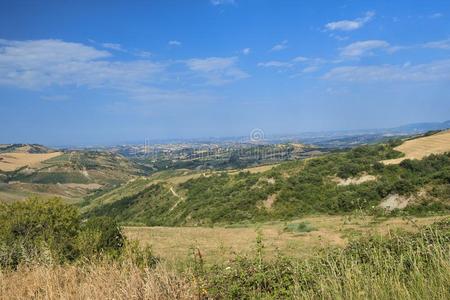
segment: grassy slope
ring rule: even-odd
[[[192,178],[184,182],[171,182],[163,179],[154,185],[145,188],[135,195],[130,195],[96,207],[89,211],[87,215],[111,215],[126,223],[142,223],[148,225],[205,225],[246,221],[258,221],[295,218],[306,214],[317,213],[344,213],[362,209],[368,211],[375,209],[385,196],[394,194],[407,195],[417,195],[420,191],[422,196],[407,209],[416,213],[427,211],[441,212],[450,210],[449,195],[450,155],[432,156],[421,161],[406,160],[402,164],[385,166],[378,161],[395,158],[401,155],[392,148],[397,145],[383,145],[363,146],[344,153],[336,153],[304,161],[296,161],[285,163],[264,172],[253,174],[249,172],[234,173],[218,172]],[[337,175],[342,178],[359,176],[370,173],[378,179],[356,185],[340,186],[331,179]]]
[[[44,196],[50,195],[54,195],[62,197],[71,201],[78,201],[93,192],[92,185],[94,184],[102,189],[96,193],[100,193],[103,190],[109,190],[114,187],[130,180],[141,174],[140,167],[124,157],[106,152],[82,151],[71,151],[45,161],[41,162],[39,166],[33,167],[24,167],[11,172],[3,172],[0,177],[0,181],[12,183],[0,186],[0,191],[3,199],[10,200],[25,198],[32,194],[36,194]]]
[[[413,139],[406,141],[401,145],[394,149],[405,154],[405,156],[400,158],[388,160],[382,163],[389,164],[397,164],[406,159],[421,159],[431,154],[438,154],[448,152],[450,151],[450,130],[447,131],[439,132],[435,134],[428,136]]]

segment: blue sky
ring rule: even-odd
[[[0,1],[0,113],[2,120],[0,143],[33,142],[52,145],[73,144],[100,144],[149,139],[247,135],[255,128],[261,128],[267,135],[311,131],[389,127],[413,122],[450,120],[450,1],[295,1],[232,0],[152,1]]]

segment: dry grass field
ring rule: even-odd
[[[227,173],[232,174],[237,174],[241,172],[249,172],[253,174],[254,173],[259,173],[267,171],[273,168],[279,164],[271,164],[269,165],[264,165],[255,167],[251,167],[239,170],[231,170]]]
[[[40,165],[40,163],[46,160],[60,156],[63,152],[41,153],[33,153],[21,152],[17,153],[16,152],[12,153],[6,153],[0,154],[0,171],[13,171],[17,169],[25,166],[36,167]]]
[[[387,164],[397,164],[406,159],[421,159],[431,154],[439,154],[444,153],[450,151],[450,130],[442,132],[429,136],[419,138],[407,141],[394,149],[405,154],[405,156],[400,158],[382,161]]]
[[[399,229],[414,230],[417,225],[431,224],[441,217],[416,218],[409,220],[400,218],[378,219],[368,216],[314,216],[287,223],[283,222],[274,222],[261,224],[211,228],[201,227],[125,227],[125,233],[130,239],[137,240],[143,245],[150,245],[156,255],[171,263],[187,259],[192,250],[198,248],[207,262],[223,261],[232,257],[237,253],[242,254],[253,254],[258,233],[262,235],[265,250],[268,256],[274,256],[277,252],[294,257],[302,258],[310,256],[316,250],[332,246],[343,247],[350,238],[355,238],[370,232],[386,234],[391,230]],[[307,232],[291,232],[284,230],[287,224],[307,223],[311,231]]]

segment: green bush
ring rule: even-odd
[[[302,222],[298,223],[294,223],[286,224],[285,228],[284,226],[284,231],[286,232],[299,233],[303,233],[310,232],[316,230],[309,222]]]
[[[81,226],[81,230],[78,237],[78,243],[81,255],[88,257],[101,253],[104,253],[116,256],[121,252],[125,242],[125,238],[117,222],[113,218],[104,216],[102,217],[95,217],[88,220]]]
[[[15,266],[22,261],[30,260],[49,255],[48,259],[55,260],[60,262],[73,259],[77,257],[77,245],[76,240],[80,226],[80,220],[78,212],[74,207],[64,204],[58,199],[43,200],[35,198],[7,205],[2,205],[1,210],[0,223],[1,265]]]
[[[19,264],[30,262],[61,263],[73,261],[81,256],[90,257],[105,253],[119,254],[124,244],[124,238],[116,223],[109,218],[92,219],[83,224],[78,211],[74,206],[63,203],[59,198],[49,199],[30,198],[30,199],[9,204],[2,204],[0,208],[0,267],[16,268]]]

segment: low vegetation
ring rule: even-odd
[[[114,220],[108,217],[92,218],[83,223],[78,211],[74,206],[66,204],[56,198],[47,200],[36,198],[32,198],[25,201],[16,202],[11,204],[2,204],[0,211],[0,267],[6,269],[16,269],[20,264],[35,263],[54,263],[59,264],[73,262],[82,258],[91,259],[101,256],[110,257],[117,257],[122,254],[125,243],[125,238],[121,230]]]
[[[309,258],[300,260],[287,256],[281,255],[267,259],[263,239],[257,235],[253,253],[249,255],[236,254],[232,259],[222,262],[209,264],[204,261],[201,249],[193,249],[188,264],[172,266],[154,258],[149,261],[142,251],[127,245],[107,219],[100,219],[79,225],[76,211],[56,201],[41,201],[34,199],[17,205],[11,205],[7,208],[10,215],[2,225],[2,242],[7,248],[25,241],[26,249],[45,247],[46,251],[14,261],[2,259],[0,270],[0,295],[6,299],[40,298],[51,299],[69,298],[126,299],[318,299],[448,299],[450,295],[450,222],[448,218],[429,226],[417,228],[415,232],[392,232],[387,236],[368,236],[353,240],[344,248],[329,248],[317,253]],[[115,253],[107,256],[98,256],[92,260],[92,253],[98,254],[100,250]],[[80,243],[81,236],[88,237],[89,243]],[[41,259],[49,254],[60,259]],[[87,248],[87,252],[76,252]],[[120,255],[115,254],[120,249]]]

